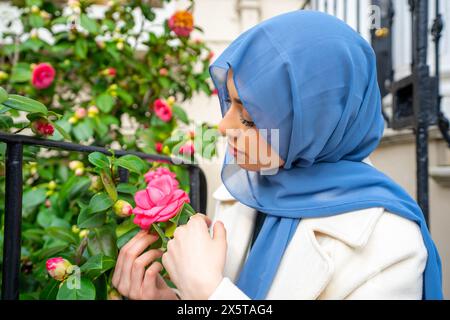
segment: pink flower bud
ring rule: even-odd
[[[58,281],[62,281],[72,272],[73,268],[72,264],[67,260],[61,257],[56,257],[54,258],[48,259],[46,262],[46,268],[48,272],[51,277]]]
[[[54,127],[45,119],[40,119],[32,123],[32,125],[31,128],[33,132],[39,136],[52,136],[54,132]]]
[[[86,116],[87,112],[86,109],[82,108],[77,108],[75,112],[75,117],[78,119],[82,119]]]
[[[131,215],[132,213],[133,208],[132,207],[127,201],[121,200],[117,200],[113,207],[113,209],[117,216],[122,217],[127,217]]]
[[[55,69],[48,63],[40,63],[33,68],[32,77],[32,82],[33,86],[37,89],[44,89],[48,87],[53,83],[56,73]]]
[[[166,68],[162,68],[159,70],[159,74],[162,76],[167,76],[168,74],[168,70]]]
[[[155,144],[155,148],[157,153],[161,153],[163,148],[163,144],[160,142],[156,142]]]

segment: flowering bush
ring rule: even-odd
[[[216,134],[210,134],[212,126],[205,123],[194,124],[180,105],[200,91],[210,96],[213,92],[207,69],[213,55],[202,40],[192,39],[194,31],[202,31],[195,24],[191,6],[181,13],[175,13],[164,22],[159,33],[143,29],[144,25],[152,24],[155,18],[154,1],[133,1],[124,6],[121,0],[110,0],[100,15],[92,15],[95,1],[76,1],[18,0],[12,2],[20,8],[23,33],[7,32],[0,35],[0,131],[36,135],[42,138],[181,157],[194,162],[197,156],[209,158],[215,155]],[[184,166],[148,162],[131,155],[119,157],[93,153],[89,155],[42,149],[35,146],[24,146],[21,276],[21,299],[116,299],[120,297],[111,285],[111,276],[119,249],[139,231],[140,227],[153,228],[161,235],[153,247],[163,247],[177,226],[187,222],[188,217],[194,213],[189,204],[189,174]],[[0,219],[4,214],[4,167],[5,145],[0,142]],[[124,168],[128,174],[126,181],[120,178]],[[141,23],[136,24],[135,15],[142,16]],[[164,272],[165,280],[172,285],[169,278]],[[0,240],[4,231],[1,223]]]

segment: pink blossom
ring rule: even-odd
[[[163,144],[160,142],[156,142],[155,145],[155,149],[157,153],[161,153],[163,148]]]
[[[48,63],[40,63],[34,67],[32,74],[32,83],[35,88],[40,89],[44,89],[48,87],[53,83],[55,76],[56,72],[52,65]]]
[[[137,192],[134,198],[137,206],[133,209],[133,213],[135,214],[134,223],[138,225],[143,229],[149,229],[154,222],[163,222],[167,221],[179,213],[184,203],[190,203],[190,200],[186,192],[173,186],[173,178],[168,175],[164,175],[151,180],[146,189]]]
[[[144,175],[145,181],[147,184],[151,182],[153,180],[160,177],[164,176],[168,176],[172,179],[172,183],[174,188],[178,188],[179,187],[179,183],[176,179],[176,174],[172,172],[168,169],[164,167],[160,167],[155,170],[150,170]]]
[[[180,147],[179,152],[181,154],[186,155],[190,155],[194,154],[195,149],[194,148],[194,143],[193,145],[192,141],[188,141],[187,143]]]
[[[155,113],[162,121],[167,122],[171,120],[172,116],[172,111],[170,107],[165,101],[161,99],[157,99],[154,103],[154,109]]]
[[[116,201],[116,202],[113,206],[113,210],[117,216],[122,217],[127,217],[131,215],[132,213],[132,206],[126,201],[120,199]]]

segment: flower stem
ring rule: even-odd
[[[153,226],[153,227],[159,235],[163,242],[163,249],[166,249],[166,247],[168,240],[164,233],[164,231],[155,223],[151,225]]]

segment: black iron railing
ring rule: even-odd
[[[17,300],[19,296],[19,281],[21,246],[22,195],[23,187],[22,165],[23,161],[23,149],[24,145],[31,145],[61,150],[88,153],[97,151],[111,156],[111,152],[106,148],[94,146],[88,146],[66,142],[41,139],[29,136],[12,134],[0,132],[0,142],[6,143],[5,176],[5,203],[3,261],[2,290],[2,299],[7,300]],[[190,180],[190,190],[189,194],[192,206],[195,211],[204,213],[206,212],[207,190],[206,179],[202,170],[196,165],[185,161],[181,159],[139,152],[118,150],[113,150],[114,154],[119,157],[125,155],[132,154],[144,159],[154,162],[163,162],[186,166],[189,172]],[[122,169],[120,173],[120,178],[123,182],[127,180],[127,170]]]
[[[416,197],[428,223],[429,219],[428,128],[433,125],[437,125],[441,132],[444,139],[450,148],[450,123],[441,109],[440,82],[440,57],[439,52],[441,36],[444,26],[442,16],[440,12],[440,0],[434,0],[435,8],[435,15],[432,29],[428,29],[429,15],[429,5],[431,1],[425,0],[394,0],[397,1],[405,1],[409,6],[411,15],[412,59],[410,75],[394,82],[393,57],[393,45],[394,41],[392,29],[394,24],[395,14],[393,0],[372,0],[369,4],[379,9],[379,26],[370,26],[371,42],[372,46],[377,56],[377,73],[379,86],[382,97],[392,94],[392,101],[391,110],[383,110],[383,115],[389,128],[396,130],[405,129],[412,129],[416,136],[416,176],[417,192]],[[343,20],[347,22],[348,11],[356,14],[356,31],[361,32],[361,17],[368,18],[369,12],[365,8],[361,8],[361,3],[357,0],[354,8],[350,8],[347,0],[306,0],[302,8],[308,7],[315,10],[322,10],[330,14],[337,15],[338,1],[343,8],[344,16]],[[431,76],[427,62],[428,48],[428,38],[430,31],[434,44],[435,68],[435,75]]]

